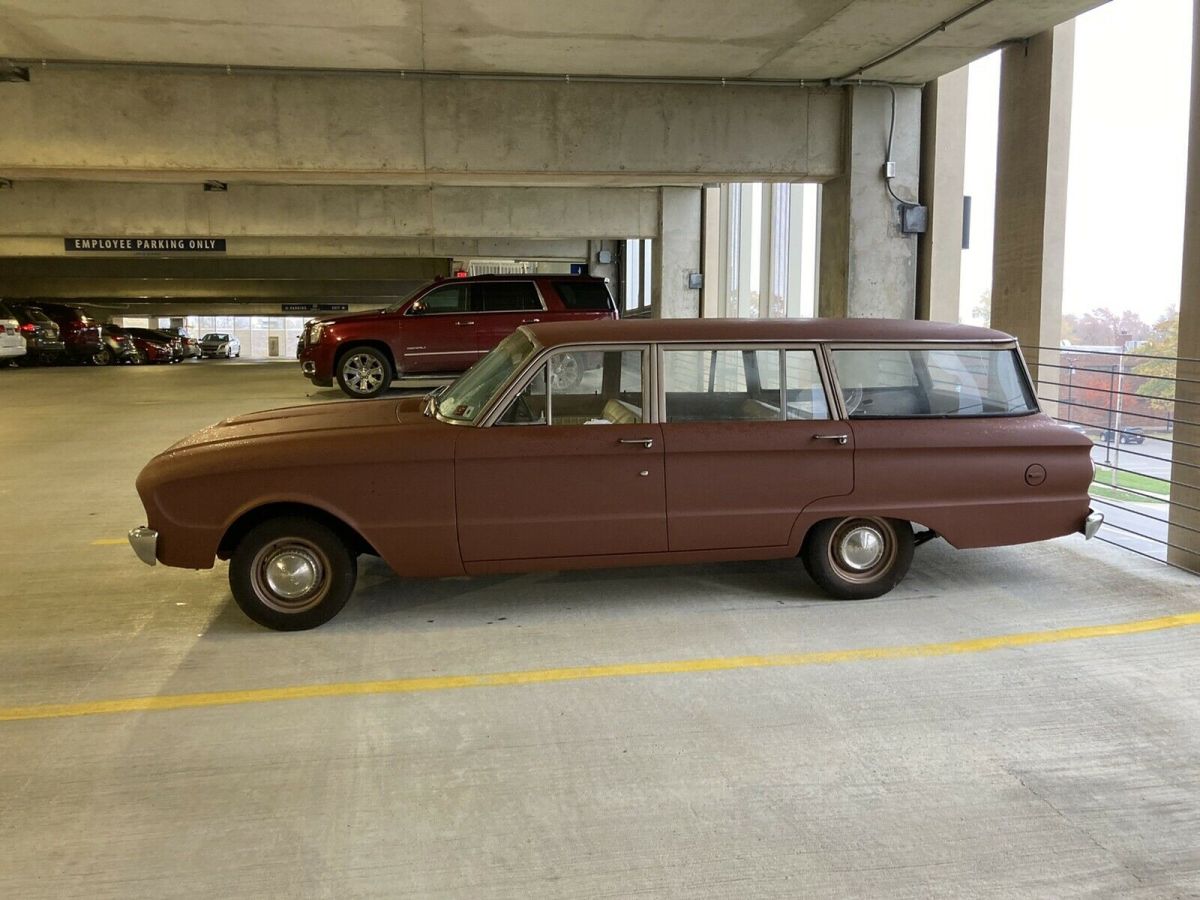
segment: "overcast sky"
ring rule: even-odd
[[[1116,311],[1132,308],[1150,323],[1179,301],[1190,79],[1192,0],[1113,0],[1077,19],[1063,313],[1081,314],[1102,305]],[[972,247],[963,253],[962,314],[965,321],[982,293],[990,288],[999,71],[999,53],[970,66],[965,193],[973,197]]]

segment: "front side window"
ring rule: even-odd
[[[939,346],[919,349],[878,348],[833,351],[833,359],[848,415],[852,418],[896,418],[1018,415],[1037,411],[1036,404],[1014,349],[949,348]]]
[[[635,424],[645,421],[644,402],[644,353],[641,349],[593,351],[570,349],[553,353],[497,420],[498,425],[549,425],[553,426]]]
[[[431,291],[415,303],[413,309],[429,314],[463,312],[469,309],[468,297],[469,287],[463,283],[441,287]]]

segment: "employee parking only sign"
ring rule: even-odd
[[[66,252],[113,252],[154,253],[195,252],[224,253],[226,249],[226,238],[197,238],[175,237],[160,238],[138,237],[68,237],[64,239]]]

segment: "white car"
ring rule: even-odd
[[[20,324],[11,310],[0,300],[0,361],[7,362],[25,355],[27,351],[25,339],[20,330]]]
[[[201,358],[218,357],[227,358],[240,357],[240,340],[235,336],[225,333],[207,333],[200,339],[200,352]]]

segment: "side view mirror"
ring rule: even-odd
[[[418,300],[411,304],[408,310],[408,315],[420,315],[426,312],[427,308],[426,304],[422,300]]]

